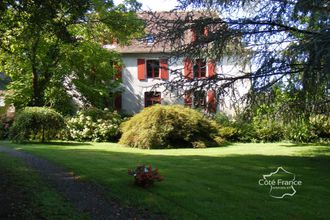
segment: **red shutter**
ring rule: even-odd
[[[184,61],[184,74],[185,78],[190,79],[194,78],[193,77],[193,73],[192,68],[193,64],[191,59],[187,58]]]
[[[208,77],[214,77],[215,75],[215,62],[213,61],[209,61],[208,64]]]
[[[122,77],[122,66],[120,66],[116,64],[115,65],[116,72],[114,76],[115,78],[115,80],[120,80]]]
[[[195,29],[191,29],[191,37],[192,35],[191,41],[193,42],[197,40],[196,30]]]
[[[184,105],[187,106],[191,107],[192,105],[192,99],[191,92],[186,91],[184,95]]]
[[[122,96],[121,94],[117,94],[115,95],[114,104],[114,109],[117,111],[121,111],[122,105]]]
[[[208,36],[209,29],[207,28],[209,27],[204,27],[204,35],[207,36]]]
[[[139,80],[144,80],[145,78],[145,59],[137,59],[138,77]]]
[[[208,104],[207,106],[208,112],[215,113],[216,111],[216,100],[215,91],[211,90],[209,90],[208,93]]]
[[[160,59],[160,67],[161,79],[167,80],[168,78],[168,60],[166,59]]]

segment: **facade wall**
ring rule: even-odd
[[[143,80],[139,80],[138,76],[137,59],[155,59],[166,58],[163,54],[151,53],[141,54],[123,54],[122,57],[124,65],[122,73],[122,111],[128,114],[133,114],[137,113],[143,109],[145,104],[145,92],[154,91],[161,92],[161,104],[167,105],[174,104],[184,104],[184,98],[180,94],[184,93],[181,91],[174,91],[170,92],[165,90],[164,86],[153,87],[156,85],[164,83],[165,81],[161,79],[146,78]],[[221,96],[218,104],[217,109],[230,115],[234,115],[234,106],[232,103],[233,99],[230,94],[225,94]],[[239,69],[235,65],[228,60],[224,60],[224,62],[216,64],[216,73],[231,74],[238,75]],[[181,71],[183,75],[184,64],[183,59],[174,60],[172,59],[168,59],[169,69]],[[240,96],[247,92],[250,84],[246,82],[236,82]],[[168,81],[171,81],[176,76],[169,71],[169,76]]]
[[[144,108],[145,101],[144,96],[145,92],[154,91],[161,92],[161,104],[183,104],[183,99],[175,94],[170,92],[166,92],[164,86],[160,86],[154,89],[153,86],[160,84],[165,81],[161,79],[146,78],[143,80],[139,80],[138,78],[137,59],[158,59],[164,57],[163,55],[159,54],[134,54],[130,55],[123,55],[124,69],[123,67],[122,78],[123,89],[122,98],[122,109],[125,113],[132,114],[138,113],[140,111]],[[178,68],[183,69],[183,64],[181,60],[172,64],[172,60],[169,60],[169,68]],[[173,77],[169,70],[169,79],[170,81]]]

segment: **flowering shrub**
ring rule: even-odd
[[[79,141],[99,141],[97,142],[116,140],[119,136],[120,132],[119,131],[119,126],[122,121],[121,116],[115,112],[111,112],[107,110],[98,110],[92,109],[94,110],[86,110],[78,112],[76,116],[69,119],[66,122],[67,125],[68,139]],[[96,115],[95,112],[99,112]],[[93,112],[93,114],[89,113]]]
[[[32,140],[40,140],[43,142],[47,140],[51,140],[56,138],[59,133],[65,126],[63,116],[57,112],[53,109],[45,107],[26,107],[18,112],[12,125],[10,129],[9,136],[10,139],[17,142],[22,142]]]
[[[155,181],[159,181],[159,182],[164,180],[164,177],[160,175],[157,168],[153,170],[151,165],[148,167],[144,165],[140,165],[134,170],[130,170],[129,169],[128,174],[134,176],[134,183],[137,185],[145,188],[151,186]]]

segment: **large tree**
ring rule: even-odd
[[[248,79],[253,83],[249,95],[250,104],[260,101],[260,93],[264,97],[271,97],[274,86],[287,94],[292,102],[292,106],[304,113],[317,112],[329,112],[330,75],[330,3],[326,0],[245,0],[180,0],[178,9],[172,12],[177,15],[175,19],[171,19],[158,13],[151,13],[151,24],[160,30],[157,35],[158,41],[166,41],[171,46],[172,56],[198,58],[207,56],[215,60],[220,60],[226,57],[232,57],[242,65],[249,62],[252,66],[248,72],[246,68],[239,74],[227,76],[219,72],[213,78],[198,80],[184,79],[180,74],[167,84],[167,89],[180,88],[189,85],[198,89],[202,87],[213,88],[217,90],[219,94],[223,94],[239,80]],[[186,34],[190,29],[196,30],[196,41],[185,41]],[[186,9],[194,9],[186,14],[179,12]],[[209,27],[207,35],[202,32],[205,27]],[[202,16],[196,16],[196,9]]]
[[[48,105],[64,111],[65,107],[70,101],[67,91],[69,87],[75,89],[84,97],[84,101],[98,107],[108,107],[108,100],[113,89],[119,83],[113,78],[116,71],[113,64],[120,64],[120,59],[118,55],[103,48],[102,45],[116,41],[124,45],[131,39],[139,36],[143,29],[143,24],[137,18],[135,12],[141,5],[134,0],[127,0],[124,4],[116,5],[110,0],[5,0],[0,2],[0,58],[2,66],[1,71],[9,75],[12,81],[8,88],[11,92],[7,100],[14,103],[19,108],[27,105],[36,106]]]

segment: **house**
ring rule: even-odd
[[[8,117],[13,117],[15,112],[15,108],[13,104],[9,105],[5,103],[5,98],[6,94],[10,93],[10,91],[6,90],[7,86],[11,80],[9,76],[2,72],[0,72],[0,115],[4,115],[4,114]]]
[[[123,67],[121,71],[122,83],[122,91],[121,95],[116,97],[115,104],[116,108],[128,114],[132,114],[137,113],[146,107],[156,104],[162,104],[167,105],[178,104],[205,109],[205,111],[213,113],[217,111],[222,111],[230,115],[235,114],[235,107],[233,103],[232,96],[228,95],[222,96],[211,89],[207,90],[193,91],[183,88],[179,89],[177,88],[169,89],[165,85],[172,81],[181,74],[183,79],[194,80],[192,79],[202,80],[213,76],[217,73],[236,75],[239,71],[239,69],[232,60],[225,58],[219,62],[213,62],[207,58],[193,60],[183,57],[171,57],[166,44],[161,42],[155,44],[152,30],[146,30],[150,33],[143,39],[135,39],[130,46],[121,46],[114,44],[104,46],[112,51],[114,49],[122,55]],[[250,85],[248,81],[237,82],[237,87],[238,97],[248,92]],[[194,40],[196,37],[194,30],[186,34],[188,40]],[[162,16],[166,16],[171,19],[171,12],[160,12]],[[140,16],[143,19],[149,19],[145,14],[141,13]],[[195,16],[200,16],[197,12]],[[204,30],[205,34],[207,34],[207,30]]]

